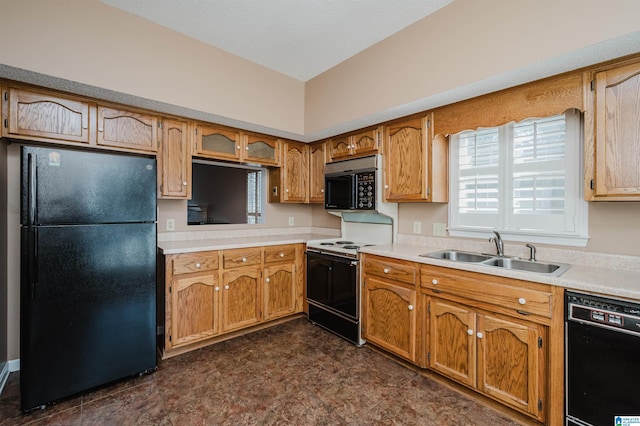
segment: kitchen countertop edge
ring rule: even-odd
[[[182,240],[176,241],[159,241],[157,245],[161,253],[165,255],[217,250],[244,248],[285,244],[292,244],[305,243],[310,240],[323,239],[329,238],[324,234],[294,234],[272,235],[253,237],[236,237],[205,239]]]

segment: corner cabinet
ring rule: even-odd
[[[303,312],[304,264],[304,244],[286,244],[261,247],[252,247],[167,255],[160,258],[166,289],[158,305],[164,307],[164,318],[160,313],[159,324],[164,320],[164,337],[161,341],[162,357],[168,357],[207,345],[253,328],[263,327],[270,322]]]
[[[448,143],[445,137],[441,135],[435,137],[432,133],[433,113],[427,115],[393,122],[385,126],[384,151],[385,158],[384,197],[386,201],[397,202],[448,202]]]
[[[640,201],[640,173],[638,173],[638,160],[640,156],[640,61],[593,73],[591,81],[591,90],[586,90],[585,132],[586,172],[586,200],[621,201]]]
[[[22,87],[4,86],[3,91],[3,119],[2,136],[9,138],[22,139],[59,143],[70,142],[74,144],[90,145],[95,128],[91,129],[91,113],[95,114],[95,110],[88,101],[71,96],[67,96],[57,93]]]
[[[269,196],[269,202],[294,203],[307,203],[309,198],[308,194],[309,184],[308,150],[309,148],[307,144],[290,141],[282,141],[283,152],[282,167],[278,168],[271,168],[269,171],[269,186],[271,189]]]
[[[356,133],[348,134],[335,137],[326,141],[328,152],[328,160],[332,162],[362,156],[378,154],[383,131],[382,125],[377,127],[363,130]]]
[[[158,154],[158,197],[170,199],[191,199],[191,156],[189,132],[189,124],[185,121],[173,119],[163,119],[160,124],[160,138]]]

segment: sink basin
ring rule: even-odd
[[[422,254],[419,256],[462,262],[479,263],[487,260],[492,259],[492,256],[478,253],[473,253],[461,251],[453,250],[446,250],[426,254]]]
[[[531,272],[546,274],[552,274],[559,275],[568,269],[569,265],[529,261],[520,259],[498,257],[483,262],[484,265],[498,267],[508,269]]]

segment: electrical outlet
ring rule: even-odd
[[[166,230],[169,231],[174,231],[175,229],[175,219],[167,219],[166,222]]]
[[[295,222],[294,217],[289,217],[288,220],[288,225],[290,226],[294,226]]]
[[[433,223],[433,235],[436,236],[446,236],[447,232],[446,227],[446,223]]]
[[[419,221],[414,221],[413,224],[413,233],[416,234],[421,234],[421,222]]]

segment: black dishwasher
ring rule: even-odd
[[[567,291],[565,295],[566,308],[565,325],[566,348],[565,353],[566,381],[566,426],[603,425],[634,425],[640,423],[640,304]]]

